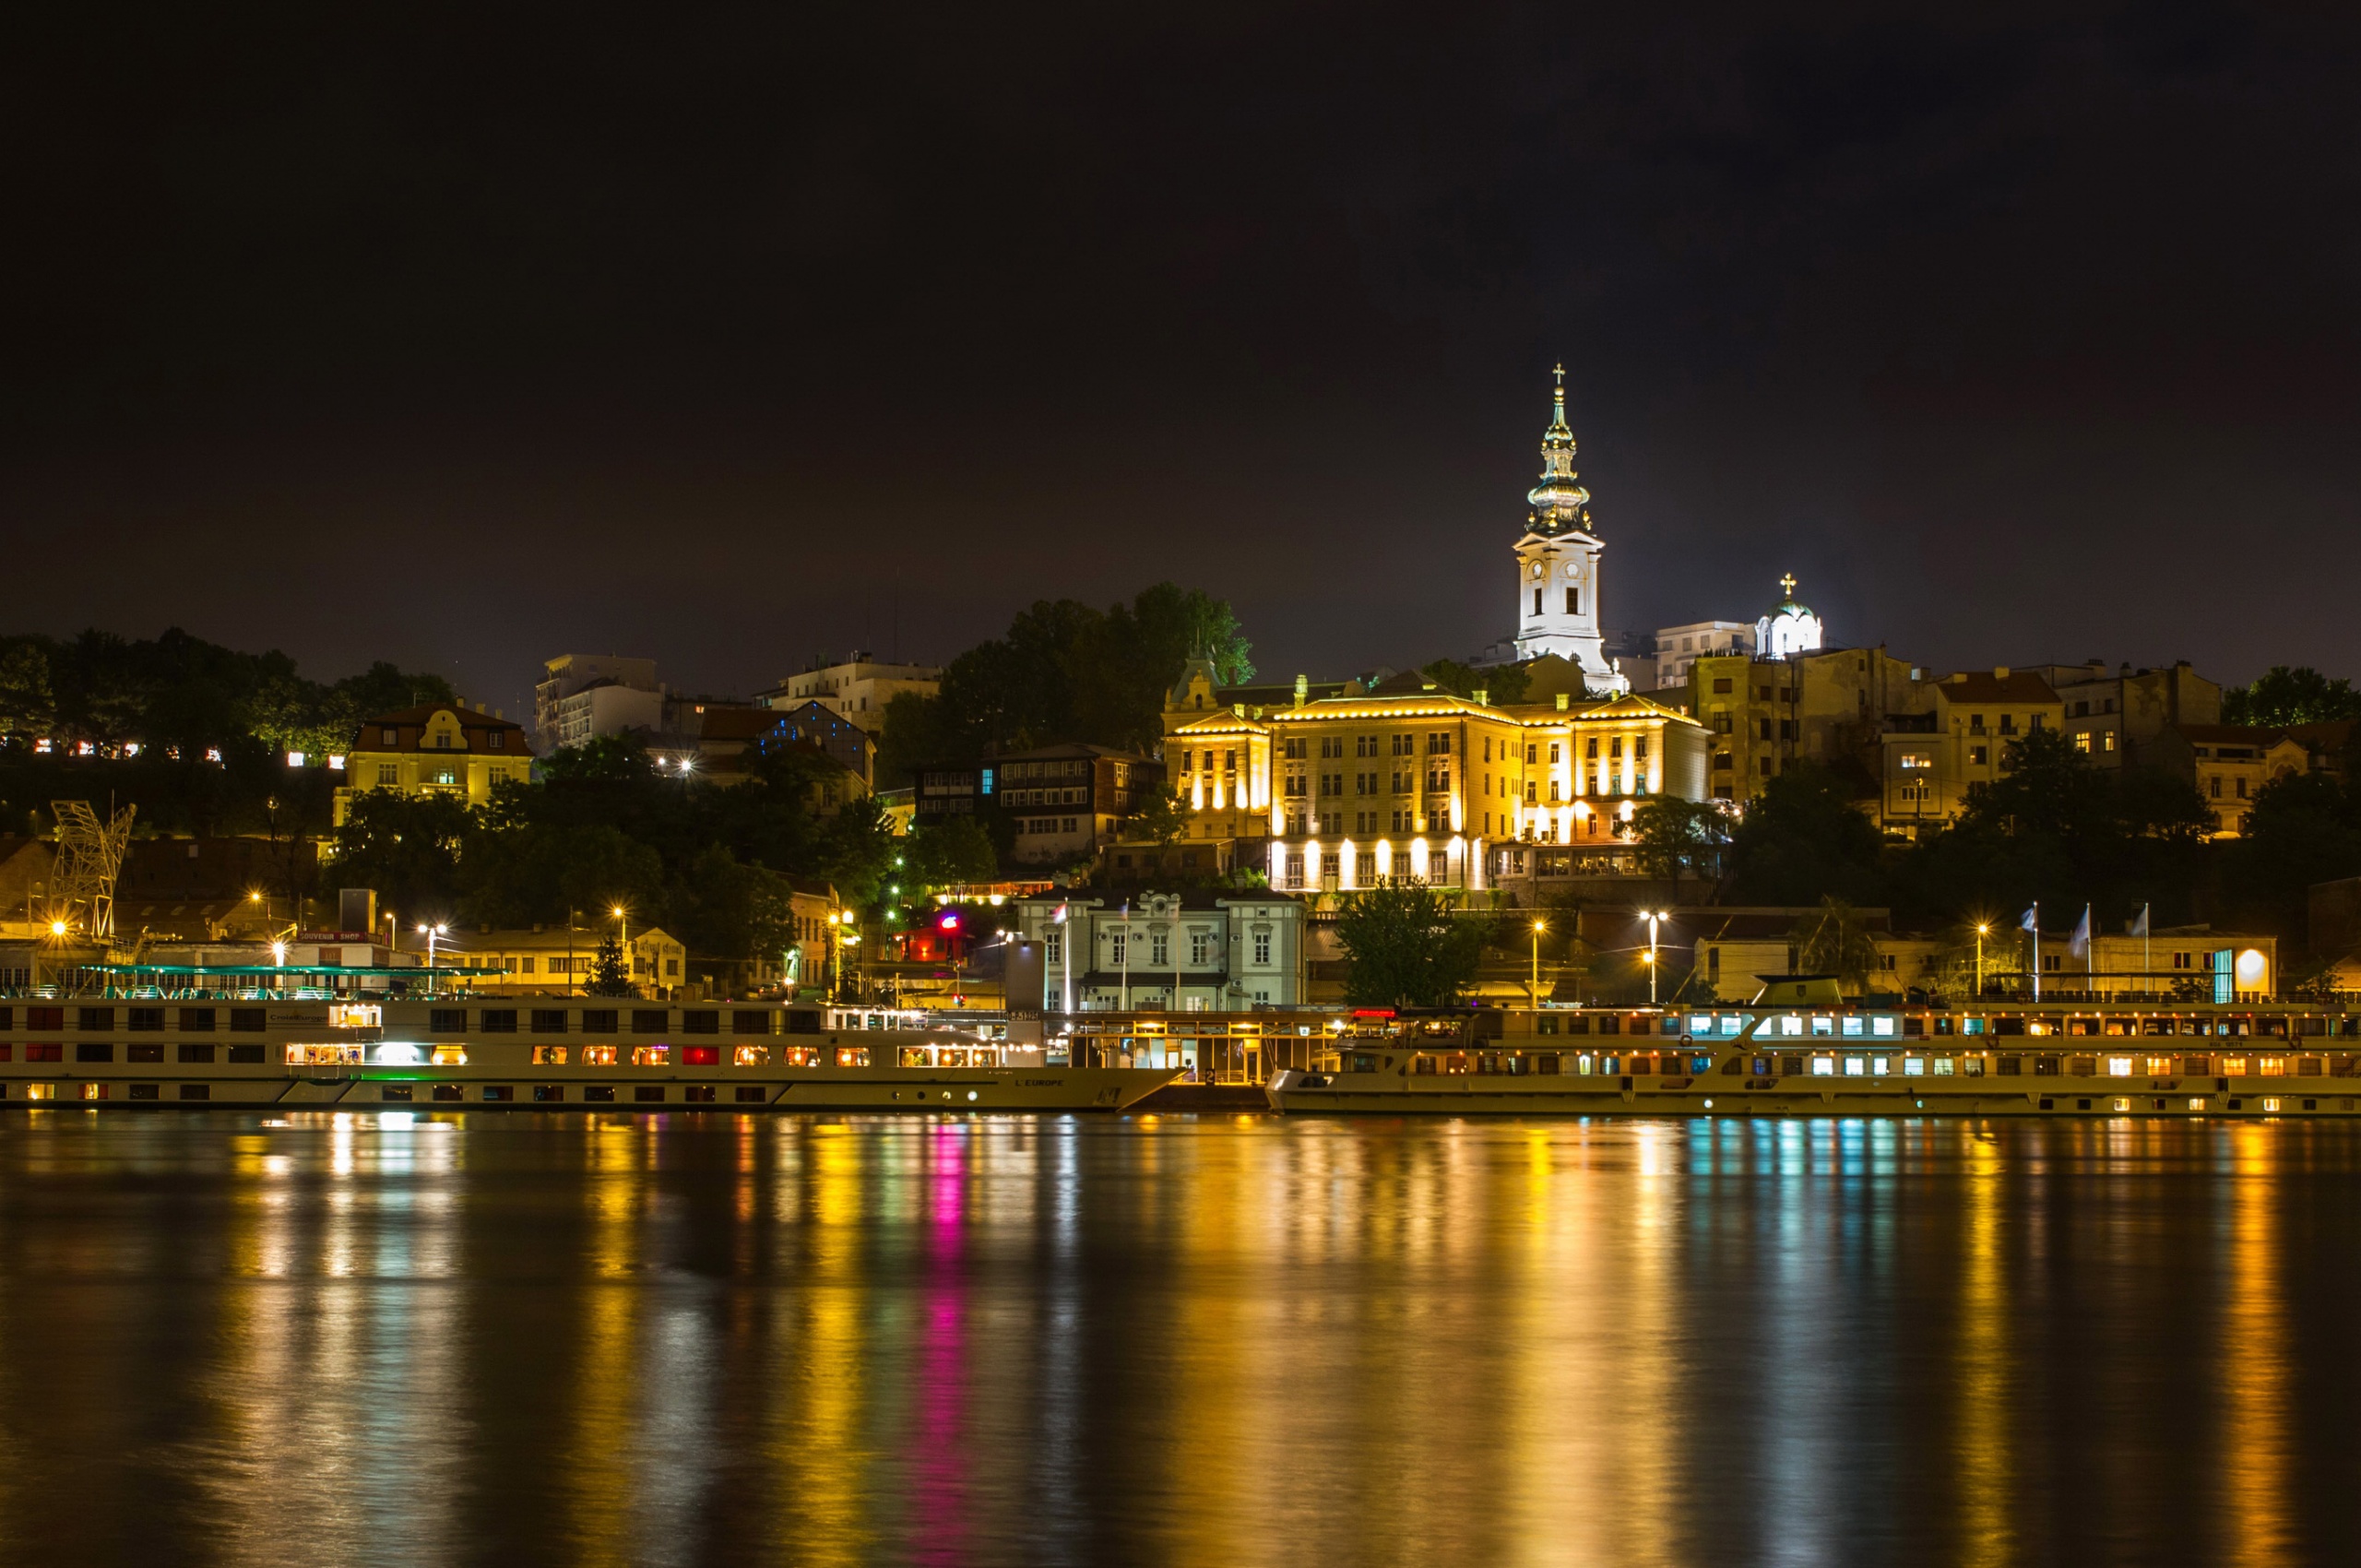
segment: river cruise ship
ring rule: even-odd
[[[508,1107],[601,1111],[680,1108],[853,1111],[1122,1111],[1176,1077],[1177,1068],[1062,1063],[995,1022],[949,1021],[902,1009],[766,1003],[685,1004],[571,997],[367,999],[352,995],[226,991],[178,995],[129,993],[0,999],[0,1108],[77,1104],[409,1109]]]
[[[1265,1087],[1270,1104],[1281,1111],[1496,1114],[2337,1116],[2361,1114],[2361,1013],[2342,1006],[2266,1003],[2123,1005],[2015,1004],[1884,1009],[1816,1001],[1798,984],[1790,1002],[1774,1000],[1694,1010],[1595,1008],[1477,1012],[1460,1020],[1398,1020],[1379,1028],[1337,1027],[1333,1059],[1275,1074]]]

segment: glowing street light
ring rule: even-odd
[[[421,923],[416,926],[417,932],[428,938],[428,988],[431,995],[433,988],[433,971],[436,961],[436,945],[439,938],[448,932],[447,923],[437,922],[433,924]]]
[[[1538,1004],[1538,936],[1546,931],[1546,921],[1536,919],[1531,924],[1532,965],[1529,984],[1529,1004],[1537,1011]]]
[[[1975,958],[1975,996],[1981,997],[1983,975],[1983,939],[1989,932],[1989,925],[1986,922],[1978,922],[1975,928],[1976,937]]]
[[[1657,977],[1657,947],[1659,925],[1671,918],[1670,911],[1649,910],[1643,913],[1649,926],[1649,947],[1644,960],[1648,967],[1651,1007],[1657,1004],[1658,983]]]

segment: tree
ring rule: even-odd
[[[390,792],[366,791],[351,799],[347,823],[335,830],[331,842],[332,873],[337,885],[374,887],[384,905],[415,921],[447,920],[455,916],[463,886],[461,861],[477,826],[468,808],[445,795],[409,798]]]
[[[1522,663],[1477,667],[1449,659],[1440,659],[1420,667],[1419,673],[1443,690],[1471,699],[1478,689],[1486,693],[1488,701],[1494,706],[1517,704],[1525,701],[1530,675]]]
[[[1857,994],[1865,990],[1877,965],[1877,951],[1868,922],[1851,904],[1834,897],[1822,897],[1821,912],[1799,921],[1794,931],[1799,973],[1832,975]]]
[[[1160,741],[1163,702],[1191,657],[1207,658],[1223,683],[1243,682],[1254,674],[1249,646],[1228,602],[1162,582],[1104,612],[1073,600],[1038,601],[1014,616],[1005,636],[968,648],[947,665],[938,695],[889,705],[881,766],[897,783],[920,764],[977,762],[989,754],[1074,740],[1136,751],[1148,751]]]
[[[650,909],[659,902],[664,885],[663,865],[658,853],[611,826],[526,823],[504,831],[478,833],[469,849],[462,880],[464,912],[469,921],[504,929],[564,922],[576,910],[604,910],[619,903]]]
[[[2203,841],[2213,824],[2205,803],[2188,781],[2145,766],[2111,773],[2095,768],[2066,736],[2042,730],[2012,742],[2003,758],[2010,770],[1995,782],[1972,787],[1960,816],[1949,828],[1922,839],[1901,861],[1893,880],[1896,908],[1914,920],[1935,921],[1956,919],[1973,909],[2018,909],[2035,898],[2057,908],[2094,903],[2104,914],[2129,913],[2146,901],[2160,905],[2166,918],[2183,918],[2201,872]]]
[[[1738,897],[1741,902],[1774,905],[1808,905],[1831,895],[1858,903],[1874,900],[1882,884],[1880,832],[1854,804],[1850,791],[1830,770],[1805,760],[1773,778],[1731,836],[1729,857]]]
[[[2361,695],[2345,678],[2331,679],[2310,666],[2293,667],[2274,666],[2247,686],[2227,688],[2223,692],[2223,719],[2229,724],[2280,726],[2323,722],[2361,718]]]
[[[2312,884],[2361,873],[2361,801],[2353,786],[2326,774],[2304,773],[2273,779],[2258,791],[2247,814],[2241,837],[2224,847],[2222,881],[2229,902],[2240,919],[2290,938],[2299,937],[2306,928],[2308,888]]]
[[[668,927],[694,956],[735,965],[781,954],[793,939],[791,893],[785,881],[764,867],[741,862],[726,847],[716,844],[702,849],[666,892]]]
[[[38,643],[29,640],[11,643],[0,657],[0,736],[18,734],[35,736],[45,734],[54,724],[54,702],[46,654]]]
[[[1439,1007],[1452,1005],[1473,980],[1488,934],[1487,921],[1456,918],[1451,903],[1430,887],[1397,885],[1347,896],[1336,926],[1336,939],[1348,962],[1345,1000],[1356,1005]]]
[[[617,934],[611,932],[603,936],[594,956],[590,979],[586,988],[587,993],[594,996],[617,998],[635,995],[635,991],[629,979],[622,942]]]
[[[1685,872],[1703,875],[1718,874],[1723,849],[1730,838],[1728,816],[1712,802],[1690,802],[1668,796],[1655,796],[1636,809],[1631,825],[1641,861],[1650,875],[1677,879]]]
[[[988,833],[971,817],[955,817],[914,830],[904,842],[905,888],[930,889],[991,882],[998,876],[999,860]]]
[[[1141,809],[1125,823],[1126,831],[1134,837],[1150,841],[1161,848],[1169,846],[1180,837],[1187,825],[1179,796],[1167,789],[1152,790]]]

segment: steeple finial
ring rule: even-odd
[[[1539,484],[1528,493],[1528,503],[1536,510],[1528,526],[1548,535],[1571,527],[1589,527],[1584,509],[1590,495],[1578,484],[1573,465],[1577,445],[1566,418],[1564,384],[1565,369],[1562,362],[1553,367],[1553,413],[1541,443],[1543,468]]]
[[[1792,599],[1797,583],[1797,579],[1790,571],[1784,575],[1780,580],[1785,593],[1787,598]]]

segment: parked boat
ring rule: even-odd
[[[1540,1114],[2337,1116],[2361,1113],[2361,1015],[2339,1006],[2261,1003],[2128,1006],[2026,1004],[1886,1009],[1798,1000],[1790,1005],[1759,1004],[1684,1011],[1591,1008],[1477,1014],[1446,1038],[1430,1023],[1394,1036],[1339,1039],[1335,1065],[1278,1072],[1265,1087],[1271,1106],[1285,1112]]]
[[[0,1107],[83,1104],[383,1108],[496,1107],[612,1111],[686,1107],[862,1111],[1121,1111],[1172,1080],[1178,1069],[1062,1064],[1031,1045],[902,1010],[773,1004],[682,1004],[572,998],[365,1000],[227,993],[0,1001]]]

